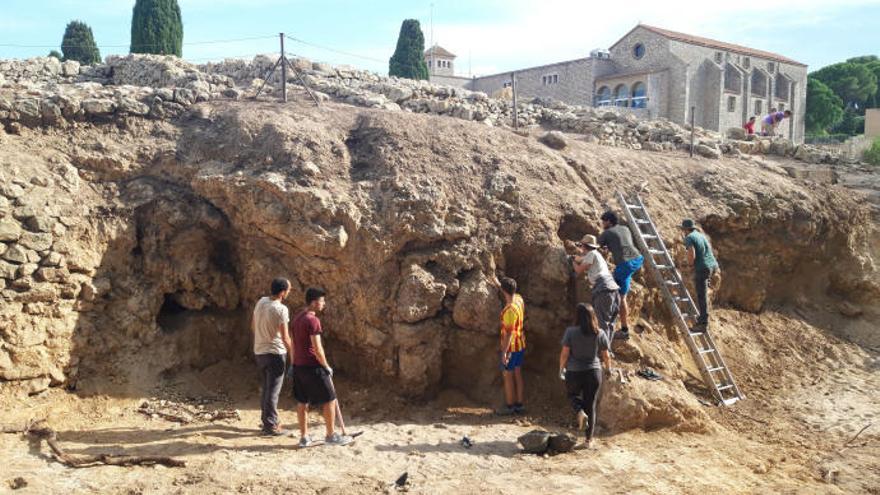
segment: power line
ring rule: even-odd
[[[340,54],[371,61],[379,63],[386,63],[387,61],[367,56],[345,51],[309,42],[288,35],[285,37],[292,41],[317,48],[322,49]]]
[[[259,37],[251,37],[231,39],[213,40],[187,42],[181,43],[184,46],[219,44],[270,39],[274,39],[276,36],[261,36]],[[25,48],[90,48],[91,46],[66,45],[62,44],[42,45],[33,45],[4,43],[0,43],[0,47]],[[126,44],[103,44],[95,45],[99,48],[127,48],[132,45],[130,43]],[[165,46],[154,44],[139,44],[136,46],[147,48],[155,48]]]

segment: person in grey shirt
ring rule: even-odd
[[[593,309],[581,302],[576,309],[576,325],[566,329],[561,343],[562,347],[559,358],[560,377],[565,381],[567,394],[577,417],[579,431],[585,431],[585,443],[587,447],[591,446],[597,418],[598,393],[602,382],[602,368],[610,371],[609,341],[605,333],[600,329]]]
[[[619,225],[618,215],[612,211],[606,211],[601,217],[602,225],[604,230],[598,239],[598,243],[602,248],[610,251],[615,265],[613,276],[615,281],[619,287],[620,299],[620,316],[621,326],[620,332],[613,336],[624,340],[629,339],[627,295],[630,289],[632,277],[641,269],[644,259],[634,244],[631,231],[627,226]]]
[[[261,411],[262,429],[263,434],[273,436],[285,434],[280,428],[277,407],[279,397],[287,365],[286,355],[292,363],[293,349],[287,327],[289,320],[289,310],[282,302],[290,293],[291,283],[286,278],[275,278],[271,284],[271,295],[261,298],[255,305],[252,320],[252,329],[254,337],[253,349],[256,362],[262,377]]]
[[[605,260],[599,251],[596,236],[587,234],[576,244],[579,255],[573,258],[573,266],[576,276],[585,273],[591,288],[591,302],[596,314],[600,328],[606,333],[609,341],[613,340],[616,320],[620,309],[620,300],[619,287],[613,278]]]

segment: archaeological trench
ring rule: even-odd
[[[295,311],[307,286],[323,286],[329,293],[324,320],[331,357],[340,373],[364,383],[380,384],[411,398],[426,399],[449,387],[490,405],[494,403],[498,379],[494,353],[501,300],[487,282],[493,267],[519,281],[525,301],[531,384],[553,379],[560,335],[588,288],[570,278],[564,241],[598,231],[601,211],[616,206],[615,194],[645,183],[644,199],[679,261],[684,254],[676,225],[687,215],[698,220],[713,240],[724,274],[714,304],[749,313],[809,300],[826,300],[852,311],[868,309],[880,295],[870,250],[872,218],[860,198],[843,190],[794,179],[769,160],[744,154],[726,141],[717,156],[689,158],[680,150],[683,140],[659,123],[644,132],[622,117],[594,115],[596,134],[570,134],[558,150],[541,143],[542,129],[515,133],[500,122],[490,126],[471,115],[436,116],[438,103],[426,104],[424,111],[373,105],[334,93],[317,106],[297,89],[290,104],[279,104],[276,91],[259,101],[200,79],[205,93],[152,88],[127,96],[111,83],[63,81],[74,94],[26,91],[8,76],[0,101],[0,239],[0,392],[24,396],[60,386],[79,394],[135,394],[175,373],[250,356],[249,318],[254,300],[265,294],[271,277],[287,276],[294,285],[288,304]],[[651,366],[672,379],[607,391],[602,408],[617,408],[612,429],[653,426],[693,427],[704,414],[698,400],[709,396],[694,383],[695,369],[654,285],[644,273],[637,280],[631,304],[641,335],[618,350],[620,361],[633,367]],[[256,382],[253,365],[243,364],[238,379]],[[93,97],[75,97],[76,90],[105,92]],[[416,98],[406,86],[394,98]],[[731,353],[737,343],[721,340],[721,347]]]

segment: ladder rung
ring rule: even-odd
[[[717,387],[717,389],[719,392],[725,390],[734,388],[732,384],[728,384],[728,385]]]
[[[675,300],[682,302],[688,302],[690,299],[686,297],[674,297]]]
[[[681,285],[676,281],[673,280],[669,280],[665,282],[667,285],[674,286]]]
[[[626,207],[630,209],[643,209],[641,206],[629,204],[626,204]]]
[[[659,269],[668,269],[675,268],[671,265],[656,265],[656,268]]]
[[[635,220],[637,224],[645,225],[649,225],[652,223],[648,220],[637,219]]]
[[[724,369],[724,367],[715,367],[713,368],[709,368],[706,370],[710,373],[720,371]]]
[[[646,239],[658,239],[658,236],[655,235],[643,234],[643,238]]]
[[[666,252],[662,250],[649,249],[649,253],[653,255],[661,255],[666,254]]]
[[[714,348],[709,348],[707,349],[699,349],[699,353],[702,354],[707,354],[712,352],[716,352]]]

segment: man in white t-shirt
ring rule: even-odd
[[[604,258],[598,250],[599,246],[596,237],[588,234],[583,237],[576,245],[580,255],[573,258],[574,271],[578,275],[586,273],[586,277],[591,286],[591,303],[596,314],[600,327],[606,332],[609,342],[613,341],[614,327],[620,308],[620,299],[619,288],[612,275]]]
[[[292,363],[293,349],[287,327],[289,320],[289,310],[282,302],[289,294],[292,284],[285,278],[275,278],[271,284],[271,295],[261,298],[255,305],[252,322],[252,329],[254,336],[254,351],[256,362],[261,373],[263,381],[261,400],[261,409],[262,431],[264,435],[277,436],[285,434],[280,428],[277,407],[279,396],[288,362],[284,357],[289,356]]]

